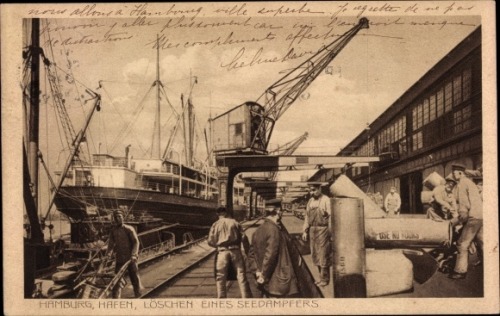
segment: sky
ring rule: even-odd
[[[92,103],[75,100],[77,95],[86,95],[83,86],[103,95],[102,109],[92,120],[87,139],[89,151],[123,156],[126,145],[131,144],[131,156],[141,157],[150,145],[153,125],[151,99],[144,96],[155,80],[156,50],[152,47],[158,35],[163,39],[160,55],[161,80],[172,104],[179,113],[181,93],[189,94],[190,74],[198,79],[191,93],[200,130],[207,127],[207,119],[248,101],[255,101],[267,88],[280,79],[286,70],[297,66],[318,49],[349,29],[363,16],[369,19],[371,28],[362,30],[318,77],[278,121],[272,134],[270,149],[296,138],[307,131],[310,135],[295,154],[335,154],[361,132],[452,49],[479,26],[483,24],[483,94],[485,139],[494,139],[484,148],[485,164],[492,172],[485,172],[485,183],[496,183],[497,177],[496,130],[496,102],[496,67],[485,67],[494,63],[496,48],[494,5],[493,1],[383,1],[356,1],[304,2],[289,2],[127,3],[105,4],[78,3],[66,4],[44,3],[2,4],[0,12],[2,19],[2,155],[4,195],[5,242],[3,248],[9,262],[22,262],[19,241],[22,237],[20,210],[23,206],[20,190],[23,181],[21,152],[22,108],[21,104],[22,58],[23,18],[41,17],[51,26],[43,30],[43,48],[51,62],[56,63],[63,86],[61,92],[76,130],[80,130]],[[41,150],[51,172],[61,169],[68,155],[56,121],[51,97],[43,90],[40,128]],[[463,311],[498,311],[498,277],[485,279],[485,295],[483,299],[452,305]],[[498,203],[497,186],[485,186],[485,209],[495,210]],[[498,213],[492,212],[484,231],[497,232]],[[20,289],[18,273],[9,273],[7,264],[6,284]],[[437,302],[429,305],[429,310],[447,313],[451,305]],[[167,131],[171,126],[168,105],[164,105],[162,112]],[[26,302],[14,306],[26,313],[39,307]],[[373,304],[360,302],[357,311],[366,313],[373,312]],[[352,313],[352,307],[336,304],[327,308]],[[121,127],[130,119],[136,124],[129,134]],[[485,245],[494,250],[498,239],[490,238]],[[48,183],[41,169],[41,187],[47,191]],[[498,267],[498,258],[489,262],[490,267]],[[293,48],[294,58],[284,58]],[[72,81],[78,82],[78,91],[71,85]],[[168,131],[161,140],[167,142],[169,135]],[[406,313],[414,312],[410,303]],[[144,109],[137,107],[143,98]],[[141,116],[133,116],[141,109]],[[499,275],[496,269],[491,275]]]
[[[362,29],[282,116],[275,125],[269,150],[309,132],[309,137],[294,154],[311,154],[334,155],[360,133],[423,75],[481,23],[481,16],[457,13],[458,7],[432,6],[420,3],[418,8],[405,8],[407,3],[375,4],[333,2],[313,3],[301,2],[283,3],[238,3],[143,4],[122,4],[122,15],[118,14],[118,8],[101,5],[80,5],[67,11],[73,18],[42,19],[41,41],[48,58],[56,62],[68,111],[76,130],[80,129],[93,102],[82,103],[76,100],[76,95],[86,95],[82,86],[102,94],[102,109],[92,119],[87,137],[89,152],[124,156],[125,147],[131,143],[130,154],[136,158],[146,157],[151,149],[155,109],[155,88],[157,51],[154,44],[160,39],[159,57],[160,77],[169,102],[162,96],[161,102],[162,126],[162,152],[176,121],[171,112],[181,113],[180,94],[189,95],[190,90],[196,113],[197,149],[200,161],[206,154],[203,130],[209,130],[208,119],[231,109],[247,101],[256,101],[266,89],[321,48],[336,39],[364,17],[370,20],[370,29]],[[58,130],[49,96],[41,120],[41,134],[55,143],[41,143],[51,170],[61,169],[68,154]],[[183,153],[178,135],[173,149]],[[292,51],[294,58],[283,58]]]

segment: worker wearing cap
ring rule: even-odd
[[[263,297],[268,298],[273,297],[277,298],[294,297],[299,293],[297,280],[288,249],[287,240],[280,224],[282,215],[281,202],[266,203],[266,217],[263,222],[252,235],[252,248],[249,258],[249,262],[255,273],[258,288],[261,292]]]
[[[228,217],[228,213],[225,207],[218,207],[217,212],[219,218],[212,226],[209,232],[208,239],[208,245],[217,249],[215,261],[215,273],[217,293],[217,298],[227,298],[227,283],[230,265],[235,269],[238,282],[242,298],[253,298],[246,275],[246,271],[245,262],[241,250],[242,244],[246,253],[249,249],[249,242],[240,224],[235,219]]]
[[[465,279],[468,268],[468,250],[472,242],[476,241],[478,245],[478,251],[481,251],[483,247],[483,231],[482,208],[482,201],[477,187],[473,182],[465,176],[465,166],[461,164],[452,164],[452,170],[453,178],[458,182],[455,191],[456,199],[458,203],[458,215],[457,222],[464,224],[460,237],[457,243],[458,254],[454,271],[448,276],[453,279]]]
[[[127,270],[130,279],[134,289],[135,298],[141,297],[141,284],[138,272],[138,266],[137,262],[138,258],[139,240],[135,229],[131,226],[124,223],[124,217],[122,211],[116,211],[112,214],[116,225],[112,229],[109,236],[108,247],[106,255],[110,255],[111,252],[114,252],[116,261],[115,266],[115,274],[130,260],[130,263]],[[118,284],[113,288],[112,292],[113,298],[120,298],[123,284],[122,282],[118,282]]]
[[[384,202],[385,210],[387,213],[388,217],[391,217],[396,215],[399,214],[400,209],[401,205],[401,200],[400,196],[396,191],[396,187],[392,186],[390,189],[390,191],[387,195]]]
[[[453,193],[453,190],[457,182],[451,175],[444,180],[446,180],[445,184],[441,184],[437,186],[433,189],[432,194],[433,200],[431,206],[427,212],[428,217],[434,220],[450,220],[454,218],[455,222],[458,217],[457,206],[455,197]]]
[[[330,200],[327,196],[323,195],[320,189],[321,185],[317,183],[312,183],[309,187],[312,196],[308,202],[306,208],[304,222],[302,239],[306,242],[310,238],[310,245],[313,264],[317,266],[320,273],[320,280],[316,282],[317,285],[322,286],[328,285],[330,280],[330,267],[332,264],[331,232],[329,226],[331,211]]]

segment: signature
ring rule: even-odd
[[[221,62],[220,67],[224,68],[228,71],[235,70],[247,67],[250,67],[262,64],[271,63],[284,62],[295,59],[300,58],[307,55],[311,55],[316,53],[316,51],[297,51],[293,48],[290,48],[283,56],[279,56],[265,57],[262,55],[265,48],[261,47],[259,48],[256,53],[249,57],[245,55],[246,51],[246,47],[242,47],[231,59],[229,62]]]

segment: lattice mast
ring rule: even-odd
[[[358,24],[331,43],[320,50],[314,55],[295,68],[267,89],[258,99],[257,103],[262,104],[264,108],[263,118],[256,132],[251,145],[252,148],[257,147],[267,149],[275,123],[294,102],[341,51],[360,30],[369,27],[368,19],[362,17]],[[256,142],[262,142],[257,145]]]

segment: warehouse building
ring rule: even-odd
[[[347,175],[364,191],[373,194],[379,193],[384,197],[389,191],[391,186],[398,187],[402,202],[401,214],[419,214],[425,212],[421,198],[421,193],[426,190],[423,185],[424,180],[434,172],[444,177],[451,173],[451,164],[458,162],[464,164],[479,178],[482,171],[483,158],[482,127],[481,28],[479,27],[444,57],[398,99],[366,129],[342,149],[338,155],[343,156],[379,156],[381,161],[368,167],[353,167],[347,171]],[[315,174],[311,180],[325,180],[326,175],[335,176],[336,170]]]

